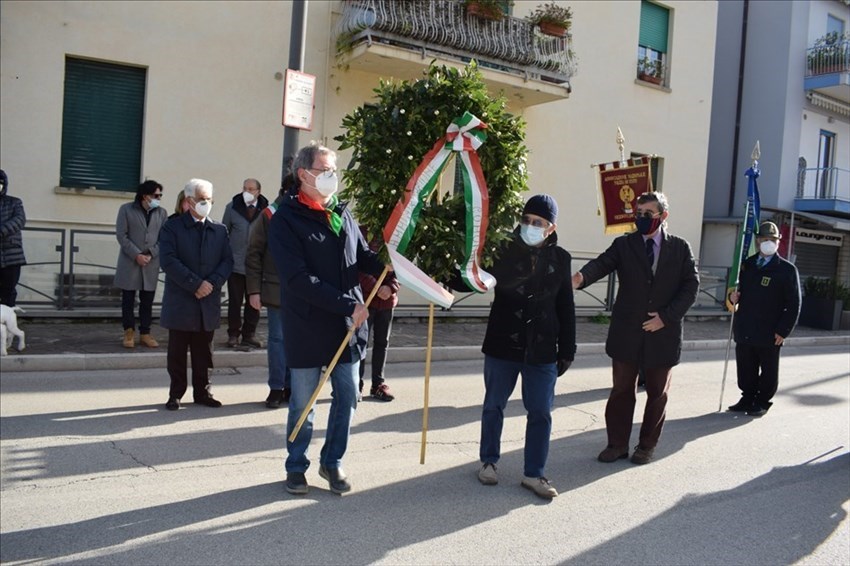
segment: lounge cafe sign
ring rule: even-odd
[[[795,228],[794,241],[800,243],[804,242],[838,247],[842,246],[843,235],[839,233],[814,230],[803,228]]]

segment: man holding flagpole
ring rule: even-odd
[[[518,227],[490,271],[496,278],[495,296],[490,313],[482,350],[485,355],[484,368],[485,397],[482,411],[479,480],[484,485],[498,484],[496,465],[500,458],[500,441],[504,418],[503,412],[521,374],[523,404],[527,412],[524,455],[524,476],[520,484],[541,498],[552,499],[559,494],[543,474],[548,455],[552,423],[551,413],[557,377],[565,373],[574,359],[576,342],[574,297],[570,282],[571,255],[557,244],[556,225],[558,206],[550,195],[535,195],[527,201]]]
[[[612,463],[629,457],[629,444],[636,399],[636,386],[639,370],[644,369],[647,398],[638,444],[631,458],[634,464],[646,464],[652,461],[666,416],[666,408],[673,367],[679,363],[683,337],[683,318],[697,297],[699,280],[692,251],[687,241],[666,231],[666,221],[669,214],[667,198],[661,192],[649,192],[638,196],[635,217],[637,231],[616,238],[607,250],[584,266],[572,278],[573,289],[583,288],[616,271],[619,284],[606,343],[606,352],[612,359],[613,386],[605,410],[608,445],[598,456],[600,462]]]
[[[763,222],[758,229],[756,241],[759,251],[744,262],[741,270],[738,291],[731,293],[730,301],[737,306],[734,321],[734,329],[738,387],[742,393],[741,399],[727,410],[734,412],[746,412],[748,416],[761,417],[773,406],[771,400],[778,388],[778,369],[781,346],[796,324],[799,315],[801,302],[798,269],[776,253],[781,235],[777,226],[772,222]]]
[[[280,278],[280,299],[286,360],[291,372],[291,392],[287,425],[286,489],[290,494],[303,495],[309,490],[305,474],[310,464],[306,454],[312,435],[314,411],[312,407],[294,440],[290,437],[322,377],[322,367],[333,365],[335,353],[340,350],[339,362],[331,370],[330,377],[333,390],[325,441],[321,450],[319,476],[328,481],[332,492],[341,494],[350,490],[351,486],[340,464],[346,449],[357,400],[360,361],[365,355],[368,310],[358,280],[358,271],[380,275],[385,267],[376,253],[370,250],[346,204],[339,202],[336,194],[338,185],[335,152],[323,146],[312,145],[300,149],[291,165],[297,188],[285,196],[269,225],[269,248]],[[378,296],[387,298],[389,293],[379,291]],[[341,346],[348,336],[348,343]]]

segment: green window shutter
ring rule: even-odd
[[[669,16],[669,10],[656,4],[643,0],[641,4],[639,44],[663,53],[667,52]]]
[[[93,187],[111,190],[134,190],[140,182],[146,70],[142,68],[78,59],[66,57],[60,179],[60,186],[75,188]]]

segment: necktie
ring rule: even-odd
[[[653,267],[655,255],[654,252],[654,245],[655,243],[653,239],[647,239],[645,243],[646,247],[646,252],[648,261],[651,268]]]
[[[765,257],[759,256],[757,260],[757,266],[759,269],[763,268],[766,263]]]

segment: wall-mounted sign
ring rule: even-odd
[[[282,124],[286,126],[311,131],[313,114],[316,78],[315,76],[288,69],[286,73],[286,78],[284,88],[283,111]]]
[[[799,227],[795,229],[794,242],[804,242],[825,245],[840,247],[843,241],[843,235],[839,233],[814,230]]]

